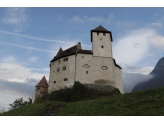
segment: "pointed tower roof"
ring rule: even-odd
[[[48,87],[48,86],[45,76],[41,79],[41,81],[34,87]]]
[[[111,32],[109,31],[103,27],[102,28],[101,23],[100,26],[99,26],[93,30],[96,31],[102,31]]]

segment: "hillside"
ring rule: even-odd
[[[48,101],[42,104],[32,104],[24,106],[11,110],[0,115],[1,116],[47,116],[77,116],[163,116],[164,114],[164,104],[163,106],[164,98],[164,87],[159,88],[141,91],[137,92],[127,93],[125,94],[115,95],[108,97],[104,97],[91,100],[83,101],[72,102],[66,103],[67,102]]]
[[[149,74],[153,75],[153,78],[147,81],[142,82],[136,85],[132,90],[132,92],[135,92],[147,89],[157,88],[160,87],[164,87],[164,75],[163,77],[164,69],[164,57],[160,59],[157,63],[155,67],[151,73]]]

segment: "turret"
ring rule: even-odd
[[[112,36],[111,31],[106,30],[105,28],[100,25],[101,26],[99,26],[93,30],[91,30],[91,38],[92,46],[93,56],[109,57],[113,57],[112,54],[112,48],[111,44],[112,40]]]

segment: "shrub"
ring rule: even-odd
[[[25,101],[23,103],[23,98],[21,97],[20,99],[16,99],[13,104],[8,104],[11,106],[11,110],[12,109],[22,106],[30,104],[32,104],[32,100],[33,99],[29,98],[29,102]]]

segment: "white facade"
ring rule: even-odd
[[[60,52],[59,57],[56,57],[56,60],[53,60],[50,65],[50,76],[49,80],[48,93],[52,93],[50,92],[60,89],[58,88],[62,88],[65,86],[69,87],[73,85],[74,81],[78,81],[84,84],[88,84],[86,83],[93,84],[100,84],[111,85],[119,89],[121,93],[124,93],[123,90],[122,76],[121,67],[115,63],[115,62],[112,55],[112,47],[111,42],[112,40],[111,33],[102,31],[101,33],[101,30],[96,32],[96,30],[92,31],[91,30],[92,50],[93,51],[89,51],[83,50],[81,49],[81,45],[79,42],[75,47],[74,45],[74,49],[76,46],[76,52],[73,53],[69,55],[63,55],[66,50]]]

